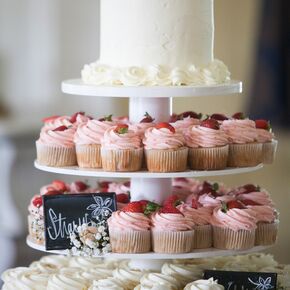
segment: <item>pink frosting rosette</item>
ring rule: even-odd
[[[276,217],[276,213],[274,209],[272,207],[268,206],[248,206],[246,207],[250,210],[257,220],[257,222],[264,222],[271,223],[275,221]]]
[[[157,213],[159,212],[155,213],[151,216],[152,230],[165,231],[173,231],[171,232],[180,231],[186,231],[191,230],[194,228],[195,224],[190,218],[186,217],[182,214],[176,214],[178,213],[173,214],[167,213]]]
[[[177,131],[185,132],[189,127],[195,125],[199,125],[200,123],[200,119],[193,118],[189,117],[186,117],[181,120],[177,120],[176,122],[170,123]]]
[[[274,204],[270,197],[269,193],[265,191],[258,191],[254,192],[240,194],[236,197],[242,201],[248,199],[253,201],[260,205],[267,205],[273,207],[274,207]]]
[[[191,126],[185,133],[185,141],[187,146],[192,148],[196,148],[200,147],[209,148],[215,147],[224,146],[228,144],[228,140],[227,136],[223,130],[219,130],[213,129],[207,127],[199,126]]]
[[[207,207],[212,208],[219,207],[221,204],[221,200],[220,200],[216,198],[210,194],[203,194],[198,197],[198,201],[203,207]]]
[[[70,116],[58,116],[60,117],[53,118],[47,121],[45,121],[44,125],[41,130],[55,129],[56,128],[61,126],[65,126],[68,127],[73,126],[73,123],[70,122]]]
[[[234,231],[243,230],[252,230],[256,229],[257,225],[256,226],[257,221],[251,210],[247,209],[242,209],[234,208],[230,209],[225,212],[222,211],[221,207],[219,207],[214,209],[211,221],[211,225],[219,227],[228,228]]]
[[[144,137],[145,131],[149,128],[154,127],[156,124],[152,122],[150,123],[135,123],[129,124],[129,129],[135,132],[142,138]]]
[[[256,126],[254,121],[248,119],[238,120],[240,119],[235,119],[233,120],[226,120],[222,122],[221,129],[227,134],[229,142],[230,143],[239,144],[252,143],[256,141],[257,141],[257,131]]]
[[[150,128],[145,131],[145,135],[143,141],[145,149],[176,149],[184,146],[184,138],[181,132],[173,132],[166,128],[162,128],[158,129],[153,127],[154,128]]]
[[[126,212],[118,210],[118,211],[112,213],[111,217],[108,220],[108,225],[111,230],[124,231],[145,231],[150,230],[150,219],[142,213]]]
[[[142,144],[141,139],[137,133],[131,130],[128,130],[128,132],[121,134],[118,133],[114,130],[118,127],[117,126],[113,126],[105,131],[103,138],[101,138],[101,143],[104,148],[108,149],[112,149],[116,150],[121,149],[121,150],[126,149],[137,149],[142,148]]]
[[[270,142],[271,142],[274,137],[274,136],[273,132],[263,129],[256,128],[258,129],[256,129],[257,131],[257,142],[263,143]]]
[[[70,127],[63,131],[55,131],[50,129],[42,130],[40,133],[40,138],[36,141],[42,144],[43,144],[51,146],[70,147],[74,147],[75,145],[73,141],[74,136],[75,132],[75,127]]]
[[[206,225],[210,224],[212,214],[212,210],[210,208],[206,207],[201,207],[196,209],[186,204],[182,204],[176,207],[183,213],[185,217],[192,219],[195,224],[199,226],[202,225]]]
[[[82,145],[97,144],[101,144],[101,139],[104,135],[105,131],[115,125],[115,123],[110,121],[101,121],[97,120],[93,119],[95,120],[90,120],[85,123],[81,123],[78,127],[74,137],[74,142],[77,144]]]

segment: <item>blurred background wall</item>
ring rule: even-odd
[[[38,192],[39,188],[57,177],[72,181],[71,177],[59,176],[38,171],[33,168],[33,161],[35,157],[34,141],[36,140],[41,124],[40,119],[45,116],[60,114],[70,114],[76,111],[85,111],[95,116],[108,114],[123,115],[128,113],[128,101],[124,100],[65,95],[61,93],[60,84],[63,79],[80,77],[80,71],[84,64],[96,60],[98,55],[99,23],[98,24],[99,1],[95,0],[0,0],[0,117],[0,139],[4,140],[0,152],[9,157],[4,151],[12,150],[15,157],[7,187],[7,190],[11,189],[13,201],[19,211],[22,222],[19,226],[13,225],[12,218],[5,216],[8,226],[17,229],[18,237],[13,231],[10,235],[8,257],[5,267],[25,265],[42,254],[28,248],[25,244],[27,206],[32,195]],[[181,112],[191,108],[196,111],[206,113],[221,112],[229,114],[247,109],[252,97],[251,93],[253,85],[263,0],[215,0],[215,56],[227,64],[232,74],[232,78],[242,80],[244,89],[243,94],[218,97],[188,98],[174,100],[174,112]],[[281,263],[290,263],[290,254],[288,248],[290,237],[287,225],[290,216],[288,210],[290,201],[289,190],[290,157],[289,150],[289,132],[277,128],[274,129],[279,140],[278,156],[274,165],[266,167],[259,172],[237,176],[223,177],[217,179],[231,185],[253,182],[268,188],[281,213],[281,224],[278,244],[271,251]],[[8,162],[2,163],[1,174],[5,169],[10,174]],[[4,227],[0,224],[0,237],[8,236]],[[4,253],[0,254],[0,264],[4,262]],[[13,249],[15,245],[15,259],[12,253]]]

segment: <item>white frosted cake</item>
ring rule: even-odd
[[[134,86],[145,85],[149,86],[156,85],[192,85],[224,83],[229,80],[229,72],[226,66],[220,61],[214,59],[213,52],[214,31],[213,0],[101,0],[100,47],[100,56],[97,62],[86,65],[82,71],[82,78],[85,83],[99,85],[121,85]]]

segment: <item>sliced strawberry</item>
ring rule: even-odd
[[[205,127],[216,130],[219,130],[220,126],[217,120],[208,118],[208,119],[203,120],[200,124],[200,126]]]
[[[200,203],[195,199],[193,197],[192,202],[192,206],[191,204],[192,208],[197,209],[200,207]]]
[[[89,186],[85,183],[81,181],[76,181],[74,182],[76,189],[76,190],[81,192],[86,190],[86,188],[87,190]]]
[[[62,195],[64,192],[57,190],[52,190],[47,192],[44,194],[48,196],[57,195]]]
[[[155,127],[156,129],[160,129],[165,128],[169,130],[173,133],[175,133],[175,128],[168,123],[166,122],[160,122],[162,123],[158,123]]]
[[[102,117],[104,118],[97,119],[102,122],[104,121],[108,121],[111,122],[112,120],[112,116],[114,115],[111,114],[107,116]]]
[[[145,118],[144,118],[139,122],[142,123],[152,123],[155,119],[151,117],[151,115],[147,112],[144,114]]]
[[[244,205],[249,206],[249,205],[252,206],[259,206],[260,204],[252,200],[246,199],[241,201]]]
[[[232,200],[228,202],[227,203],[227,208],[230,209],[236,208],[239,209],[243,209],[246,207],[242,204],[243,203],[237,200]]]
[[[182,214],[177,208],[173,206],[167,205],[168,206],[163,206],[159,211],[159,213],[170,214]]]
[[[64,131],[68,129],[68,127],[64,125],[60,126],[52,130],[53,131]]]
[[[215,113],[211,115],[210,118],[213,119],[220,121],[228,120],[228,116],[227,118],[224,114]]]
[[[67,187],[65,183],[66,182],[64,182],[61,180],[55,180],[52,182],[52,186],[59,191],[65,192],[66,190],[67,192]]]
[[[168,205],[176,207],[177,205],[181,204],[181,201],[177,195],[173,194],[169,195],[165,200],[164,199],[163,206],[167,206]]]
[[[122,193],[116,195],[117,202],[123,203],[127,203],[129,202],[129,198],[128,194]]]
[[[170,123],[174,123],[179,120],[180,120],[180,115],[178,115],[174,113],[170,116],[169,121]]]
[[[269,121],[262,119],[258,119],[260,120],[255,120],[255,122],[256,128],[260,129],[264,129],[265,130],[270,131],[271,128],[270,123]]]
[[[122,211],[126,212],[143,213],[144,211],[143,204],[138,201],[134,201],[136,202],[131,202],[126,205],[122,210]]]
[[[61,116],[55,115],[54,116],[50,116],[42,119],[42,122],[45,123],[52,121],[60,117]]]
[[[77,119],[78,114],[79,115],[83,115],[84,117],[85,113],[86,112],[77,112],[75,113],[71,116],[70,121],[71,123],[75,123]]]
[[[200,112],[199,114],[193,111],[186,111],[180,114],[179,115],[179,119],[183,119],[188,117],[197,119],[201,119],[202,118],[202,114]]]
[[[38,207],[42,206],[43,202],[42,197],[40,196],[35,196],[32,202],[34,206]]]
[[[126,124],[118,124],[114,130],[116,133],[120,134],[124,134],[128,132],[128,125]]]
[[[238,112],[232,115],[233,120],[234,119],[238,119],[241,120],[246,118],[243,112]]]

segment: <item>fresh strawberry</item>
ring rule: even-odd
[[[210,118],[213,119],[218,120],[216,121],[221,121],[228,120],[228,116],[227,118],[224,114],[215,113],[211,115]]]
[[[54,131],[64,131],[68,129],[68,127],[64,125],[58,127],[54,129],[52,130]]]
[[[107,116],[104,116],[103,118],[97,119],[102,122],[104,121],[108,121],[111,122],[112,120],[112,114],[111,114]]]
[[[52,186],[59,191],[65,192],[66,190],[67,192],[67,187],[65,183],[66,182],[64,182],[60,180],[55,180],[52,182]]]
[[[165,128],[169,130],[173,133],[175,133],[175,128],[168,123],[166,122],[160,122],[162,123],[158,123],[155,127],[155,128],[160,129]]]
[[[81,192],[86,190],[86,188],[87,190],[89,186],[85,183],[81,181],[75,181],[74,183],[77,191]]]
[[[175,113],[174,113],[170,116],[169,121],[169,123],[174,123],[179,120],[180,120],[180,115],[178,115]]]
[[[42,197],[38,195],[39,196],[35,196],[32,202],[34,206],[38,207],[42,206],[43,203],[42,198]]]
[[[238,112],[232,115],[233,120],[234,119],[238,119],[241,120],[246,118],[243,112]]]
[[[143,204],[138,201],[133,201],[135,202],[131,202],[126,205],[122,210],[122,211],[126,212],[143,213],[144,211]]]
[[[161,207],[160,205],[154,202],[148,201],[144,208],[144,211],[143,211],[145,215],[149,216],[151,214],[159,210]]]
[[[191,203],[192,208],[197,209],[200,207],[200,203],[195,199],[193,197],[192,201],[192,205]]]
[[[227,204],[227,208],[230,209],[236,208],[238,209],[242,209],[246,208],[244,206],[240,201],[236,200],[230,200],[232,201],[228,201]]]
[[[128,125],[126,124],[118,124],[115,129],[114,131],[119,134],[124,134],[128,132]]]
[[[202,114],[201,113],[197,114],[196,112],[192,111],[186,111],[184,112],[180,114],[179,113],[179,118],[182,119],[189,117],[191,118],[200,119],[202,118]]]
[[[163,206],[167,206],[168,205],[176,207],[177,205],[181,204],[181,201],[177,195],[173,194],[169,195],[165,200],[164,199]]]
[[[75,123],[77,119],[78,114],[79,115],[83,115],[84,117],[85,113],[86,112],[77,112],[75,113],[71,116],[70,121],[71,123]]]
[[[48,196],[57,195],[62,195],[64,192],[57,190],[52,190],[47,192],[44,194]]]
[[[248,193],[260,191],[260,187],[253,184],[245,184],[247,185],[243,185],[242,188],[242,193],[246,194]]]
[[[177,208],[173,206],[167,205],[168,206],[163,206],[159,211],[159,213],[170,214],[182,214]]]
[[[255,120],[255,122],[256,128],[261,129],[263,129],[269,131],[271,130],[270,122],[266,120],[262,119],[258,119],[260,120]]]
[[[208,119],[203,120],[200,124],[200,126],[205,127],[216,130],[219,130],[220,126],[217,120],[208,118]]]
[[[144,118],[139,122],[142,123],[152,123],[155,119],[150,116],[148,112],[147,112],[144,114],[145,118]]]
[[[127,203],[129,202],[129,198],[128,194],[122,193],[116,195],[117,202],[123,203]]]
[[[214,196],[215,197],[219,196],[219,195],[218,191],[219,187],[218,183],[214,183],[212,184],[206,181],[204,181],[204,182],[201,189],[198,193],[200,195],[206,194],[210,194]]]
[[[252,200],[246,199],[241,201],[245,206],[250,206],[248,205],[253,206],[259,206],[260,204]]]
[[[126,187],[130,187],[131,183],[130,181],[127,181],[122,184]]]
[[[56,115],[54,116],[47,117],[42,119],[42,122],[45,123],[52,121],[58,118],[59,117],[61,116]]]
[[[112,182],[108,181],[102,181],[98,183],[99,186],[102,192],[103,191],[108,190],[109,186],[109,184]]]

